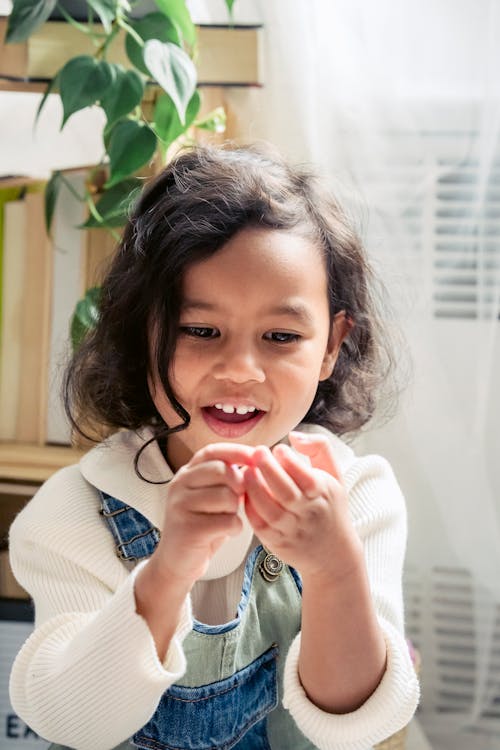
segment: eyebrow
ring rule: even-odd
[[[284,303],[271,307],[264,311],[264,315],[287,317],[293,318],[305,324],[312,324],[313,320],[312,316],[306,306],[300,303]],[[223,312],[221,307],[215,303],[193,299],[184,301],[181,307],[181,312],[193,311],[212,312]]]

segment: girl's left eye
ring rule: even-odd
[[[290,343],[297,342],[301,338],[298,334],[279,331],[272,331],[265,334],[264,338],[275,343]]]

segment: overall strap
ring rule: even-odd
[[[151,556],[160,538],[160,531],[147,518],[134,508],[104,492],[99,490],[101,505],[100,513],[106,521],[115,541],[117,554],[120,559],[132,562]]]

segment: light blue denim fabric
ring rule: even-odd
[[[250,747],[256,750],[269,750],[270,746],[267,740],[264,717],[277,705],[278,698],[277,693],[276,664],[277,647],[272,647],[245,668],[225,679],[197,687],[186,687],[175,685],[165,692],[154,715],[148,724],[134,736],[134,743],[141,748],[163,748],[180,747],[187,750],[207,750],[215,747],[221,750]]]

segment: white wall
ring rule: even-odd
[[[8,92],[0,92],[0,174],[26,174],[34,176],[47,177],[53,169],[98,163],[103,150],[100,132],[103,119],[99,111],[87,109],[72,116],[64,130],[59,131],[63,113],[58,95],[50,96],[36,128],[34,126],[35,118],[41,97],[39,94]]]

